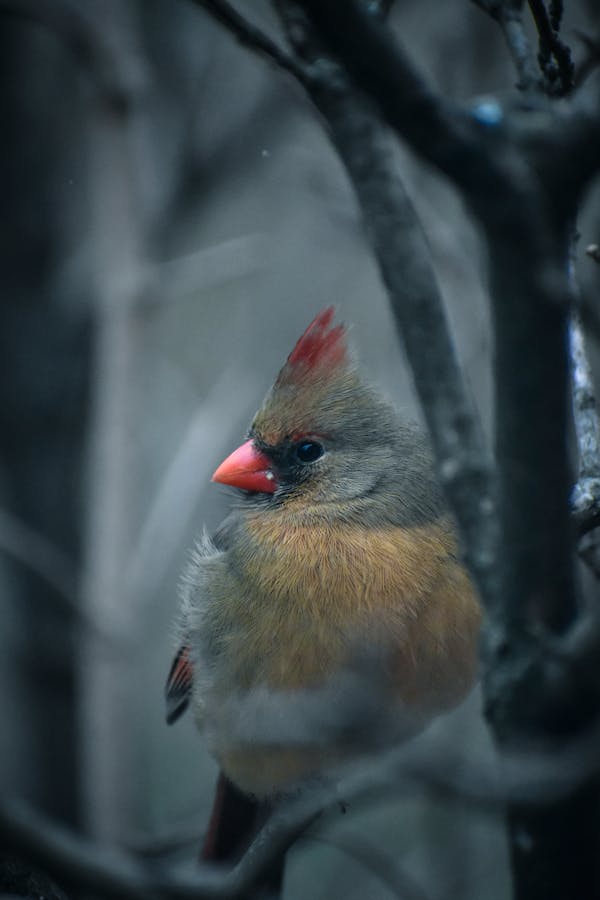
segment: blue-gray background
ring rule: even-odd
[[[0,485],[1,615],[0,649],[1,755],[4,785],[104,840],[138,848],[179,835],[199,837],[210,808],[215,769],[189,717],[170,729],[164,723],[163,687],[173,651],[178,578],[196,534],[217,525],[227,508],[227,492],[208,481],[215,466],[238,444],[258,403],[299,335],[318,309],[335,302],[369,375],[411,416],[419,417],[411,382],[348,182],[312,108],[292,80],[236,44],[192,4],[170,0],[88,0],[78,5],[89,27],[120,61],[129,106],[106,103],[88,47],[78,56],[52,14],[39,20],[1,15],[4,192],[3,253],[3,451]],[[507,898],[507,866],[500,811],[486,813],[392,790],[385,800],[326,817],[290,854],[286,886],[289,897],[391,897],[380,878],[334,844],[341,834],[387,851],[435,898]],[[481,243],[458,198],[437,176],[399,147],[396,159],[426,230],[464,368],[487,428],[491,427],[490,339]],[[471,103],[493,91],[510,92],[515,81],[498,29],[471,2],[406,0],[391,19],[412,58],[446,96]],[[440,741],[476,762],[491,754],[476,691],[463,707],[434,726]],[[565,36],[581,53],[572,28],[600,25],[593,0],[570,6]],[[247,1],[238,6],[275,34],[268,3]],[[582,245],[598,240],[597,202],[582,217]],[[584,292],[598,291],[598,273],[586,258],[579,263]]]

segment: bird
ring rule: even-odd
[[[167,722],[175,722],[189,705],[220,770],[214,808],[202,855],[204,859],[223,860],[237,857],[273,800],[322,778],[332,778],[343,763],[360,760],[413,736],[437,716],[461,702],[476,681],[481,610],[476,590],[461,558],[454,522],[443,498],[427,436],[419,426],[402,416],[362,372],[343,324],[335,324],[335,307],[322,309],[299,338],[252,421],[244,442],[216,468],[212,481],[236,489],[231,511],[213,536],[202,535],[182,579],[179,644],[166,684]]]

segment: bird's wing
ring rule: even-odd
[[[190,649],[185,639],[185,628],[183,628],[184,640],[173,661],[165,687],[166,711],[166,719],[168,724],[175,722],[186,710],[190,702],[193,683],[193,668],[190,656]],[[225,552],[229,545],[233,529],[237,518],[236,514],[230,514],[221,524],[213,536],[209,538],[205,536],[199,544],[198,551],[198,559],[195,564],[204,557]]]
[[[170,670],[165,689],[166,709],[166,720],[168,724],[173,724],[184,712],[190,703],[193,679],[193,670],[189,654],[189,648],[184,644],[178,651],[174,659]]]

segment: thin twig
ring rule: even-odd
[[[557,34],[559,32],[563,14],[563,5],[562,0],[550,0],[550,20],[552,28]]]
[[[305,83],[309,77],[309,73],[289,54],[261,30],[242,15],[226,0],[189,0],[195,5],[203,8],[235,37],[242,46],[246,46],[258,53],[281,69],[290,73],[301,83]]]
[[[374,98],[396,130],[454,181],[468,197],[485,230],[489,253],[496,328],[497,448],[502,505],[501,520],[502,545],[496,551],[503,566],[496,566],[496,575],[504,580],[502,591],[487,591],[483,603],[498,614],[494,640],[488,646],[503,647],[502,631],[513,629],[518,621],[522,629],[532,612],[523,597],[544,598],[544,609],[535,610],[544,622],[574,614],[575,607],[567,511],[570,477],[565,439],[567,362],[565,348],[565,273],[561,264],[565,254],[560,235],[553,233],[540,183],[533,175],[527,142],[521,147],[517,137],[499,134],[482,144],[471,130],[461,131],[460,118],[444,116],[445,105],[424,90],[414,98],[410,116],[402,97],[415,82],[420,83],[400,48],[378,23],[369,21],[352,2],[345,6],[343,16],[335,0],[301,0],[320,35],[343,60],[359,84]],[[421,114],[431,127],[429,134],[415,134],[414,123]],[[477,146],[477,161],[472,172],[466,170],[465,161]],[[515,366],[515,354],[528,358],[528,367]],[[507,672],[506,659],[497,668]],[[545,403],[543,416],[539,402],[542,395]],[[489,659],[488,672],[497,671]],[[539,342],[539,333],[545,334],[545,343]],[[481,515],[470,503],[473,516]]]
[[[523,25],[522,16],[522,2],[511,2],[511,0],[473,0],[474,4],[489,15],[499,24],[519,78],[517,87],[522,91],[528,93],[539,93],[541,85],[531,46]]]
[[[551,94],[563,95],[569,93],[573,87],[574,67],[570,50],[560,39],[553,23],[561,24],[562,7],[558,4],[554,5],[550,16],[543,0],[527,0],[537,29],[539,40],[539,47],[538,58],[541,70],[545,77],[547,90]]]
[[[72,559],[44,535],[4,509],[0,508],[0,552],[14,559],[45,581],[54,591],[53,598],[72,616],[77,623],[91,633],[108,648],[118,646],[122,636],[108,627],[106,623],[95,617],[82,607],[79,587],[81,575]]]
[[[75,564],[66,554],[49,539],[13,515],[8,510],[0,508],[0,551],[14,558],[45,580],[56,592],[59,598],[67,603],[69,610],[77,616],[81,615],[78,591],[79,574]]]
[[[214,450],[214,433],[222,433],[224,446],[234,436],[228,432],[246,409],[256,388],[253,379],[232,365],[215,383],[191,416],[187,429],[180,437],[177,448],[160,481],[136,540],[131,549],[123,574],[126,591],[131,607],[140,611],[155,597],[156,590],[180,548],[197,502],[201,486],[209,480],[214,462],[210,452]],[[203,463],[207,470],[202,472]]]
[[[584,57],[578,64],[574,77],[574,82],[575,88],[579,88],[589,76],[600,64],[600,36],[593,37],[589,35],[581,29],[573,29],[574,36],[584,45],[586,53]]]

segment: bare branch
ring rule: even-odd
[[[28,20],[54,32],[70,51],[79,64],[105,96],[106,100],[120,106],[127,103],[143,89],[147,79],[145,71],[137,54],[125,52],[96,27],[94,22],[82,6],[69,0],[57,2],[40,2],[36,0],[0,0],[0,13]]]
[[[0,798],[0,835],[3,845],[43,868],[61,882],[90,890],[96,895],[117,900],[232,900],[247,897],[251,889],[259,884],[270,868],[314,821],[321,811],[342,799],[351,803],[374,798],[383,791],[388,797],[391,791],[427,791],[441,801],[468,806],[483,813],[500,813],[506,801],[526,800],[545,811],[599,770],[600,732],[597,728],[566,747],[548,748],[542,753],[529,749],[504,757],[500,771],[496,766],[458,757],[453,749],[426,735],[416,744],[405,745],[370,762],[341,769],[339,783],[324,783],[307,790],[281,805],[268,821],[238,865],[226,873],[200,864],[195,874],[188,875],[156,862],[138,860],[130,854],[101,846],[80,836],[35,811],[24,802]]]
[[[538,34],[539,40],[538,58],[541,70],[544,76],[546,88],[549,94],[562,95],[569,93],[573,88],[574,67],[570,50],[560,39],[558,35],[558,30],[562,16],[562,2],[552,2],[550,16],[543,0],[527,0],[534,20]]]
[[[368,16],[353,2],[340,4],[335,0],[304,0],[299,4],[306,11],[321,37],[343,64],[356,83],[377,105],[391,126],[421,157],[435,166],[466,193],[469,201],[480,217],[495,218],[513,194],[532,196],[536,186],[527,167],[514,151],[504,131],[505,113],[499,103],[495,103],[492,118],[487,107],[483,111],[477,106],[467,111],[434,93],[386,26],[373,16]]]
[[[498,550],[503,561],[504,583],[501,602],[490,593],[483,602],[496,605],[504,628],[524,621],[531,612],[523,602],[523,596],[545,597],[546,612],[537,614],[550,618],[574,607],[567,509],[570,479],[565,441],[567,372],[564,301],[568,294],[563,261],[567,254],[561,236],[553,233],[546,206],[526,155],[516,143],[505,144],[500,134],[483,146],[471,127],[466,135],[458,126],[462,118],[439,116],[446,106],[427,92],[418,94],[412,118],[401,98],[414,78],[403,55],[379,23],[369,21],[349,2],[342,13],[334,0],[304,0],[301,4],[365,89],[372,94],[392,123],[421,152],[425,140],[424,154],[464,188],[486,230],[490,261],[496,332],[497,435],[501,482],[503,548]],[[415,135],[413,122],[420,114],[432,126],[428,135]],[[476,150],[477,162],[471,161],[477,174],[466,172],[468,155]],[[525,368],[515,366],[515,354],[530,361]],[[547,399],[543,416],[538,402],[541,395]],[[452,146],[453,155],[439,150],[440,141],[446,152]],[[542,332],[547,338],[543,345],[537,337]],[[392,104],[391,83],[396,84]]]
[[[0,550],[14,558],[37,574],[53,587],[59,597],[67,603],[71,612],[81,615],[78,600],[78,586],[79,574],[73,561],[47,538],[23,522],[6,510],[0,508]]]
[[[408,873],[404,871],[395,858],[374,845],[361,834],[354,834],[346,830],[341,834],[330,837],[320,835],[311,839],[322,844],[326,844],[339,850],[358,862],[388,889],[399,900],[428,900],[428,896],[425,892]]]
[[[212,470],[210,449],[216,433],[222,433],[224,445],[235,436],[228,432],[246,409],[257,386],[247,374],[242,375],[238,368],[232,367],[217,380],[190,419],[188,427],[178,443],[177,450],[164,472],[123,572],[126,592],[131,606],[139,608],[148,603],[180,547],[195,508],[201,485],[208,481]],[[205,477],[199,470],[198,460],[207,460]]]
[[[341,4],[335,0],[300,0],[321,38],[338,55],[357,83],[374,100],[392,125],[422,157],[432,162],[461,188],[484,228],[488,252],[495,333],[496,435],[500,532],[496,550],[498,584],[487,582],[484,600],[489,614],[484,632],[484,685],[487,715],[505,755],[523,739],[537,745],[565,738],[560,723],[567,721],[572,735],[587,727],[595,714],[595,701],[586,702],[565,669],[559,680],[541,645],[536,629],[563,635],[578,617],[569,503],[572,478],[567,444],[569,373],[566,343],[568,302],[571,296],[565,267],[568,256],[568,221],[583,184],[598,167],[599,119],[597,113],[578,109],[567,118],[560,118],[545,104],[540,108],[534,141],[528,118],[498,106],[494,134],[485,140],[475,124],[426,89],[384,26],[366,16],[354,3]],[[541,896],[535,882],[538,867],[552,873],[553,896],[560,897],[575,878],[588,885],[596,884],[596,856],[589,847],[577,847],[575,836],[582,815],[593,816],[596,795],[584,785],[568,794],[551,812],[543,815],[518,798],[511,808],[515,870],[524,895]],[[576,175],[565,177],[563,171],[574,147],[584,160]],[[558,828],[568,845],[561,862],[551,848]],[[532,848],[526,854],[518,841],[520,823],[532,836]]]
[[[570,348],[572,364],[573,406],[575,426],[579,451],[579,477],[572,494],[572,507],[581,536],[600,524],[600,425],[591,370],[587,359],[583,330],[578,315],[574,312],[570,325]]]
[[[550,20],[552,28],[557,34],[559,32],[562,20],[563,12],[563,5],[562,0],[550,0]]]
[[[93,843],[31,809],[26,803],[2,799],[0,803],[0,833],[4,845],[40,866],[63,883],[87,889],[99,896],[119,900],[228,900],[247,897],[250,889],[259,883],[274,861],[280,858],[320,810],[314,808],[314,803],[306,801],[296,804],[292,816],[285,810],[266,825],[237,866],[225,873],[207,865],[199,866],[198,873],[186,876],[149,862],[141,862],[128,854]]]
[[[570,329],[570,346],[572,362],[573,394],[574,411],[579,451],[579,479],[600,478],[600,428],[595,391],[591,370],[586,353],[584,336],[579,318],[576,314],[572,317]]]
[[[575,72],[574,81],[575,87],[579,88],[589,76],[600,64],[600,36],[592,37],[580,29],[574,29],[574,33],[577,39],[584,45],[586,52],[584,58],[579,63]]]
[[[575,270],[575,258],[576,236],[574,236],[568,265],[569,279],[574,306],[569,325],[569,342],[574,422],[579,455],[578,478],[571,496],[571,505],[580,537],[600,524],[600,423],[592,373],[586,352],[584,332],[579,312],[580,304],[580,293]]]
[[[476,105],[468,112],[435,94],[412,64],[390,31],[375,17],[366,15],[352,0],[340,5],[336,0],[302,0],[301,5],[309,14],[323,39],[340,59],[359,87],[371,97],[391,125],[413,150],[451,179],[464,194],[477,217],[485,224],[506,232],[506,207],[512,205],[516,220],[532,210],[532,219],[527,224],[528,241],[535,240],[538,230],[547,231],[547,215],[540,215],[540,190],[549,191],[553,206],[565,207],[572,215],[582,189],[600,166],[600,118],[597,114],[598,100],[584,97],[567,112],[554,110],[543,97],[536,116],[524,116],[497,101],[492,104]],[[578,159],[578,166],[572,166],[573,157]]]
[[[313,78],[303,82],[313,101],[328,123],[333,141],[352,181],[369,227],[368,235],[373,245],[391,300],[400,335],[416,375],[416,385],[436,449],[441,480],[450,497],[462,531],[470,568],[482,583],[489,579],[492,562],[494,510],[491,464],[478,419],[456,357],[437,283],[429,259],[429,251],[414,210],[399,179],[385,132],[370,109],[350,86],[339,67],[325,60],[311,41],[296,4],[280,3],[280,11],[287,27],[288,38],[303,61],[303,71],[310,70]],[[262,53],[263,42],[261,38],[256,49]]]
[[[361,207],[367,231],[387,289],[399,334],[415,376],[415,385],[435,447],[440,477],[460,526],[469,566],[482,585],[489,581],[492,559],[494,508],[491,463],[477,415],[454,349],[439,289],[430,260],[430,252],[415,211],[400,180],[386,131],[369,106],[351,86],[338,66],[332,61],[325,67],[321,50],[307,31],[306,22],[293,3],[279,2],[279,6],[287,22],[289,39],[310,66],[321,60],[320,74],[308,88],[311,98],[327,122],[332,140],[347,171]]]
[[[295,59],[273,41],[261,30],[243,16],[226,0],[190,0],[193,4],[203,8],[235,37],[242,46],[248,47],[276,65],[283,70],[289,72],[301,83],[305,83],[309,75]]]
[[[534,61],[533,52],[522,22],[522,0],[473,0],[474,4],[491,16],[499,24],[519,78],[517,87],[524,92],[539,92],[541,87],[539,75]]]

